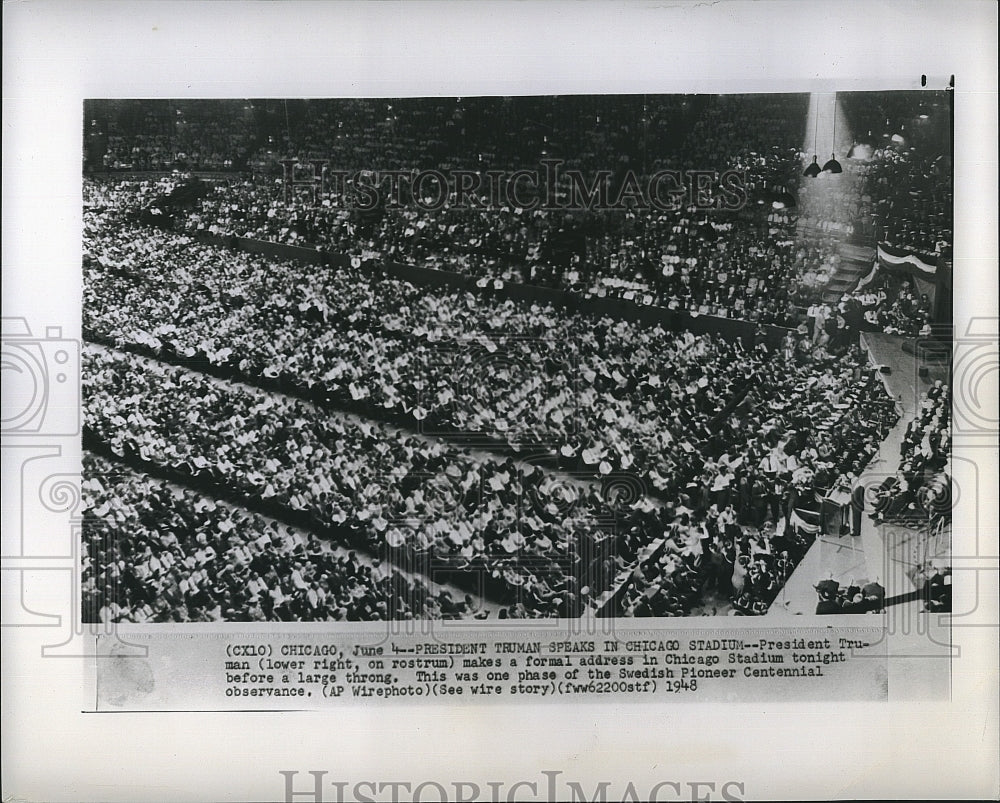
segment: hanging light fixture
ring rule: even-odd
[[[841,165],[835,158],[835,154],[831,154],[831,159],[826,162],[822,168],[822,172],[837,174],[844,172]]]
[[[772,208],[776,210],[787,209],[794,209],[797,205],[795,197],[783,186],[777,188],[770,196]]]
[[[844,172],[840,163],[835,159],[835,153],[831,153],[831,159],[826,162],[822,169],[823,172],[837,174]],[[836,149],[836,95],[834,95],[833,145]]]

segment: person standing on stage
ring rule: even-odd
[[[851,536],[858,537],[861,533],[861,528],[862,516],[864,511],[865,495],[865,487],[861,480],[861,476],[850,475],[851,485]]]

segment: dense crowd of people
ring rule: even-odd
[[[928,336],[931,328],[931,303],[927,295],[918,293],[911,278],[895,278],[888,274],[882,274],[869,285],[851,294],[845,294],[841,302],[851,319],[858,321],[857,326],[861,331],[882,331],[886,333],[909,336]]]
[[[433,585],[418,575],[408,574],[315,536],[310,530],[290,526],[186,488],[129,469],[118,463],[85,451],[83,491],[85,518],[82,564],[84,569],[83,608],[86,620],[103,622],[270,621],[361,621],[420,618],[458,618],[485,613],[476,608],[470,595]]]
[[[518,467],[510,460],[482,460],[448,445],[324,411],[297,400],[220,380],[137,356],[89,345],[85,350],[85,433],[113,454],[235,496],[334,535],[381,558],[427,556],[430,571],[479,572],[499,585],[525,615],[551,615],[583,603],[575,578],[597,569],[575,565],[586,556],[612,562],[620,557],[610,548],[616,515],[595,487],[580,490],[580,504],[567,504],[565,487],[534,466]]]
[[[873,217],[876,225],[876,237],[878,241],[902,247],[925,258],[934,259],[943,248],[948,248],[953,234],[953,203],[948,156],[940,154],[920,154],[910,150],[903,151],[886,148],[877,150],[866,175],[865,188],[870,191],[874,199]]]
[[[806,183],[803,188],[813,192],[820,212],[812,222],[863,234],[869,242],[886,243],[931,261],[950,250],[953,234],[953,195],[951,175],[951,127],[950,100],[947,92],[909,92],[887,93],[856,92],[839,95],[839,101],[855,135],[852,158],[842,159],[845,180],[835,188],[830,181]]]
[[[85,103],[85,152],[90,169],[112,171],[229,170],[246,169],[250,155],[256,146],[256,132],[249,104],[243,101],[216,101],[196,100],[177,102],[161,100],[134,101],[94,100]]]
[[[871,433],[859,425],[868,393],[856,348],[835,356],[795,333],[779,352],[601,318],[597,321],[534,305],[433,292],[351,269],[335,272],[274,262],[149,229],[101,228],[98,213],[87,228],[84,332],[105,342],[195,366],[228,367],[247,383],[280,380],[295,388],[313,388],[324,409],[341,406],[368,413],[377,423],[396,404],[413,431],[428,420],[447,431],[503,433],[515,448],[529,431],[554,443],[562,463],[596,480],[623,472],[646,479],[646,488],[669,503],[631,512],[641,521],[614,543],[593,524],[563,517],[558,499],[550,503],[543,482],[507,494],[543,499],[542,510],[561,512],[525,543],[520,526],[479,541],[472,535],[483,514],[478,508],[460,545],[439,516],[437,531],[391,526],[379,506],[365,508],[357,493],[376,493],[371,477],[390,476],[416,459],[436,478],[446,466],[458,466],[459,485],[484,471],[469,455],[421,439],[407,441],[402,453],[388,449],[381,469],[346,460],[343,454],[368,455],[376,444],[401,437],[375,422],[367,433],[322,412],[325,429],[340,421],[335,447],[321,451],[309,435],[306,459],[289,449],[288,432],[268,420],[298,420],[308,404],[261,390],[251,399],[228,387],[222,404],[218,380],[135,356],[93,348],[87,351],[88,430],[112,448],[195,477],[205,472],[216,482],[296,511],[311,510],[310,497],[328,490],[293,486],[318,472],[351,479],[310,525],[343,524],[358,513],[376,529],[361,541],[373,551],[408,547],[456,558],[458,568],[480,565],[512,593],[523,586],[532,590],[508,615],[542,615],[582,604],[559,561],[576,552],[558,539],[570,530],[607,543],[603,565],[586,569],[608,579],[685,505],[700,520],[713,505],[732,509],[738,521],[762,523],[767,510],[787,520],[791,473],[803,469],[834,474],[872,454]],[[524,576],[506,563],[538,543],[555,552],[537,556],[551,562]],[[412,363],[413,336],[425,339],[436,359]],[[460,492],[441,497],[422,491],[441,510],[457,510]],[[241,399],[236,416],[220,422],[201,410],[231,412],[234,398]],[[507,462],[494,469],[502,483],[511,483],[517,474]],[[734,595],[751,613],[764,603],[742,591]],[[398,396],[429,378],[433,394]],[[679,588],[683,566],[676,579],[661,572],[659,587]],[[483,393],[484,369],[492,374],[487,398],[470,397],[474,388]],[[280,399],[300,412],[268,412]],[[408,503],[385,486],[395,510]],[[708,562],[696,575],[699,586],[710,578]],[[377,356],[383,348],[396,361],[382,366]],[[499,342],[506,349],[500,360],[489,361]],[[271,303],[246,304],[246,297],[267,298]],[[760,558],[757,569],[779,569]],[[136,409],[120,410],[123,396]],[[502,557],[491,563],[490,544]],[[616,520],[606,509],[596,519]]]
[[[933,518],[951,509],[950,480],[945,477],[950,460],[951,396],[949,386],[938,380],[929,390],[921,394],[915,416],[908,424],[900,448],[900,454],[896,474],[883,482],[879,490],[875,516],[877,521],[891,521],[916,517]]]
[[[597,294],[647,298],[649,303],[696,312],[787,325],[798,322],[800,306],[818,298],[835,267],[836,255],[829,241],[793,248],[794,214],[770,209],[773,192],[795,180],[804,95],[701,97],[442,99],[431,101],[315,101],[294,107],[286,128],[269,134],[253,177],[224,182],[181,223],[187,229],[321,247],[348,253],[371,252],[392,260]],[[692,206],[690,199],[673,210],[522,210],[513,203],[494,203],[483,194],[481,209],[457,203],[430,212],[408,201],[374,216],[354,214],[348,199],[331,188],[319,196],[289,193],[284,161],[322,159],[341,168],[368,170],[446,168],[474,170],[536,168],[542,158],[560,158],[564,165],[554,194],[562,200],[568,190],[564,172],[574,168],[593,174],[611,167],[613,187],[631,170],[643,185],[654,172],[670,168],[740,172],[747,208],[729,212]],[[708,192],[719,197],[718,179]]]
[[[803,221],[827,232],[836,231],[848,236],[860,233],[865,244],[894,247],[899,252],[913,255],[933,267],[941,256],[949,256],[952,237],[952,200],[949,167],[937,150],[925,155],[912,148],[878,147],[863,161],[845,160],[845,177],[840,187],[832,187],[830,180],[805,183],[801,191],[805,200]],[[844,293],[840,303],[851,305],[857,313],[850,325],[863,331],[881,331],[910,337],[928,333],[932,318],[932,305],[927,295],[919,291],[913,279],[904,275],[895,275],[880,268],[873,281],[858,286],[853,293]]]
[[[904,171],[917,157],[878,157],[850,189],[815,197],[801,177],[805,95],[655,98],[403,100],[230,104],[215,118],[202,106],[96,107],[90,143],[121,169],[234,170],[233,176],[198,184],[179,172],[164,178],[84,179],[84,393],[88,478],[87,615],[106,621],[380,619],[486,616],[474,597],[436,587],[427,578],[443,573],[460,585],[481,577],[504,618],[576,616],[587,610],[626,616],[688,615],[710,595],[739,615],[763,615],[813,541],[817,502],[831,488],[860,473],[895,420],[895,411],[856,343],[858,330],[912,332],[930,321],[928,299],[884,276],[835,303],[823,300],[839,265],[838,243],[886,205],[886,159]],[[677,166],[739,171],[748,197],[740,210],[709,210],[688,202],[670,210],[594,209],[590,211],[448,204],[433,210],[412,201],[360,215],[341,195],[306,204],[288,189],[281,161],[290,155],[371,169],[512,169],[555,155],[581,171],[606,167],[615,153],[613,182],[629,169],[641,177]],[[757,323],[756,336],[733,340],[594,313],[580,299],[594,295]],[[348,264],[280,260],[229,247],[202,235],[248,237],[347,254]],[[905,456],[900,476],[931,471],[948,424],[938,408],[923,424],[936,433]],[[390,261],[472,275],[464,289],[417,285],[383,269]],[[554,305],[504,292],[506,282],[567,290]],[[765,341],[766,323],[789,327],[780,346]],[[138,533],[128,545],[105,537],[103,528]],[[906,220],[938,208],[906,205]],[[828,222],[803,238],[800,223]],[[129,562],[146,568],[126,579]]]
[[[521,452],[543,444],[558,452],[565,466],[601,476],[624,470],[638,474],[651,490],[669,497],[682,489],[681,477],[700,467],[701,454],[716,458],[737,447],[748,453],[755,445],[744,443],[746,425],[764,426],[768,405],[776,397],[796,416],[822,421],[830,416],[859,367],[858,351],[796,335],[777,358],[764,348],[603,318],[527,303],[424,288],[352,268],[324,271],[198,244],[177,235],[118,227],[111,233],[90,231],[85,268],[84,331],[120,347],[145,347],[153,354],[226,367],[251,381],[265,380],[308,393],[308,397],[431,432],[486,434]],[[752,384],[756,385],[724,429],[711,427],[733,398]],[[164,257],[173,265],[168,276],[159,268]],[[248,298],[268,299],[263,303],[247,303]]]
[[[261,182],[248,179],[214,184],[213,192],[176,224],[190,235],[206,233],[322,248],[336,253],[363,254],[395,262],[566,290],[586,295],[619,296],[666,308],[781,325],[797,325],[805,306],[821,297],[839,262],[833,239],[797,243],[791,219],[764,215],[707,214],[689,205],[674,211],[592,213],[583,222],[567,223],[567,213],[556,210],[472,209],[454,206],[429,213],[414,207],[386,210],[376,221],[363,221],[337,201],[311,208],[287,196],[282,180]],[[126,194],[130,183],[88,182],[88,193],[94,200]],[[151,195],[143,182],[135,182],[142,195],[130,204],[134,208]],[[558,244],[567,237],[578,237],[572,254]]]
[[[216,143],[216,127],[255,149],[250,171],[222,182],[177,224],[189,232],[209,232],[324,248],[343,253],[369,253],[388,260],[599,295],[613,295],[689,312],[795,327],[807,307],[820,301],[838,267],[837,242],[856,233],[931,255],[950,240],[950,193],[946,169],[933,147],[899,147],[894,140],[873,150],[866,159],[845,160],[846,173],[821,181],[801,180],[806,95],[725,96],[711,97],[500,98],[363,100],[230,103],[214,125],[197,105],[157,103],[138,116],[148,127],[178,128]],[[401,204],[358,215],[349,186],[299,190],[286,173],[291,161],[317,160],[344,170],[471,170],[481,177],[487,170],[536,169],[543,158],[560,158],[564,167],[554,195],[562,200],[567,192],[566,169],[595,173],[610,167],[614,187],[629,170],[642,182],[666,168],[739,171],[746,202],[732,212],[680,203],[674,210],[523,209],[479,194],[479,204],[452,203],[428,211],[404,193]],[[892,297],[875,324],[907,335],[919,330],[923,322]],[[137,131],[134,119],[105,113],[106,126]],[[806,240],[795,236],[800,222],[812,226],[815,234]],[[796,199],[771,205],[774,198]]]

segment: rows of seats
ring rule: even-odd
[[[589,572],[611,578],[620,544],[613,539],[619,511],[604,500],[596,488],[573,489],[534,467],[478,457],[441,443],[344,416],[335,416],[298,400],[101,347],[87,346],[84,352],[85,429],[88,436],[116,456],[235,496],[245,504],[258,504],[387,559],[425,557],[430,571],[478,574],[524,615],[550,615],[586,604],[590,593],[576,586],[576,578]],[[607,566],[577,566],[589,556]],[[636,544],[649,537],[636,529]]]
[[[746,446],[738,428],[724,441],[710,426],[742,388],[754,381],[759,396],[781,396],[796,415],[822,420],[836,413],[827,391],[858,368],[859,354],[813,353],[807,336],[799,338],[782,360],[767,352],[706,335],[698,336],[535,305],[416,287],[395,279],[373,277],[360,268],[327,271],[255,257],[161,233],[148,233],[145,241],[127,227],[91,241],[85,272],[85,326],[88,332],[121,346],[138,346],[235,370],[252,380],[264,379],[307,390],[313,398],[402,422],[426,432],[485,434],[499,438],[517,452],[543,445],[558,453],[568,467],[581,467],[599,476],[621,471],[636,473],[650,489],[669,496],[684,484],[680,480],[698,468],[699,453],[717,456]],[[162,273],[162,259],[170,259],[170,274]],[[248,298],[267,298],[267,303],[248,303]]]
[[[107,620],[427,618],[476,615],[479,596],[497,600],[502,617],[577,616],[587,610],[626,616],[688,615],[722,603],[738,614],[763,614],[811,543],[810,511],[825,491],[862,471],[895,419],[892,406],[856,344],[858,328],[911,333],[927,322],[927,302],[885,277],[832,308],[820,303],[838,269],[842,239],[878,234],[922,249],[914,230],[936,220],[947,191],[907,201],[897,186],[930,169],[923,152],[886,148],[842,177],[801,180],[806,97],[766,96],[374,100],[230,103],[216,118],[200,104],[101,108],[89,144],[137,157],[118,167],[244,170],[191,187],[186,176],[84,180],[85,442],[90,450],[92,546],[88,615]],[[361,214],[343,194],[311,198],[284,182],[282,159],[326,158],[336,169],[516,169],[553,156],[582,171],[612,168],[611,184],[667,168],[739,171],[747,200],[739,210],[704,209],[688,200],[673,209],[529,209],[510,203],[424,208],[413,200]],[[583,311],[577,300],[591,295],[621,297],[674,310],[790,327],[780,347],[649,325]],[[343,266],[278,260],[207,242],[204,233],[306,245],[355,257]],[[415,285],[382,270],[386,260],[473,276],[463,291]],[[132,559],[157,570],[170,601],[158,606],[115,568]],[[214,555],[250,556],[244,572],[205,588],[206,540]],[[529,301],[504,290],[513,281],[563,290],[568,307]],[[134,546],[117,546],[97,535],[103,526],[142,533]],[[464,590],[444,597],[429,581],[443,578]],[[245,540],[216,525],[237,516]],[[113,464],[121,474],[113,483],[92,482]],[[167,553],[187,569],[163,569]],[[248,535],[275,530],[269,545]]]
[[[288,525],[183,486],[127,468],[120,463],[86,451],[83,458],[83,502],[85,519],[82,547],[83,582],[82,601],[85,620],[109,624],[118,622],[279,621],[363,621],[422,618],[460,618],[479,614],[470,595],[432,585],[418,575],[404,573],[387,564],[332,545],[309,530]]]
[[[89,165],[94,169],[142,171],[185,170],[230,170],[246,167],[251,154],[256,148],[257,134],[250,105],[243,101],[215,101],[197,100],[178,102],[159,100],[142,101],[94,100],[85,104],[85,147],[88,151]]]
[[[377,371],[342,382],[347,394],[329,394],[329,371],[359,371],[380,343],[408,343],[420,335],[452,359],[457,336],[480,338],[478,354],[491,355],[490,346],[512,340],[522,347],[518,361],[505,358],[478,367],[512,371],[512,377],[530,379],[544,369],[555,377],[569,368],[590,387],[569,384],[548,410],[575,409],[581,399],[601,402],[600,410],[628,410],[628,403],[673,384],[684,404],[660,414],[656,402],[644,408],[668,447],[681,437],[688,448],[649,450],[650,460],[610,463],[591,443],[581,456],[594,478],[626,470],[672,504],[639,506],[623,538],[608,539],[586,526],[580,531],[607,541],[604,563],[587,569],[608,584],[623,560],[649,544],[681,505],[700,513],[729,493],[744,499],[758,477],[767,486],[778,474],[759,464],[771,453],[795,454],[829,472],[872,453],[863,428],[839,425],[862,399],[857,353],[815,358],[794,339],[782,353],[750,350],[709,337],[671,333],[620,322],[562,318],[560,311],[473,296],[458,298],[348,269],[334,273],[292,263],[280,264],[149,229],[102,228],[100,213],[89,221],[85,275],[85,331],[114,344],[209,367],[228,366],[248,382],[285,378],[298,388],[320,385],[325,406],[349,399],[366,402],[356,409],[378,412],[362,390],[405,387],[399,372],[410,364],[404,360],[377,384]],[[207,378],[132,356],[96,349],[88,351],[88,410],[98,416],[87,425],[101,441],[153,464],[177,467],[177,447],[166,435],[175,431],[186,449],[200,420],[169,417],[152,443],[135,439],[136,423],[146,425],[147,401],[165,390],[174,410],[179,390],[194,378],[199,389],[190,406],[201,410],[221,387]],[[220,456],[265,424],[240,412],[235,424],[213,421],[204,432],[210,448],[181,461],[183,475],[209,474],[214,481],[269,500],[295,478],[315,475],[313,463],[284,469],[276,485],[258,464],[231,476],[217,472],[243,464]],[[572,578],[554,564],[527,575],[487,565],[484,551],[445,543],[449,553],[466,549],[458,565],[474,558],[511,593],[525,585],[532,590],[529,600],[512,604],[510,615],[540,615],[584,603],[564,585]],[[370,550],[412,547],[424,529],[405,533],[371,512],[380,532],[392,532],[385,540],[363,539]],[[595,433],[620,433],[607,440],[622,450],[643,431],[602,412],[592,424]],[[713,433],[707,424],[751,377],[756,385]],[[488,412],[502,407],[497,396],[476,405],[458,395],[441,409]],[[357,337],[356,352],[330,352],[322,374],[309,374],[307,361]],[[113,411],[128,382],[137,382],[132,420]],[[365,454],[391,433],[375,423],[379,428],[350,453]],[[523,551],[518,532],[497,539],[505,555]],[[682,462],[665,478],[652,461],[662,455]],[[345,518],[360,505],[357,498],[345,497],[333,515]],[[538,410],[538,394],[550,392],[552,381],[530,386],[534,403],[523,410]],[[435,390],[457,365],[440,358]],[[464,397],[483,384],[481,374],[455,389]],[[701,390],[718,387],[714,403],[698,410]],[[241,462],[262,454],[259,442],[249,439]],[[309,509],[297,495],[280,504],[295,512]],[[411,425],[421,423],[419,402],[407,411]],[[430,442],[431,453],[448,464],[443,445]],[[794,428],[802,425],[816,436],[793,440]],[[543,545],[556,544],[561,525],[544,535]],[[676,381],[687,364],[693,372],[686,388]],[[412,374],[415,388],[427,366],[416,365]],[[537,363],[540,343],[547,347],[545,365]],[[267,459],[288,459],[286,445]],[[758,431],[761,437],[745,443],[747,430]],[[325,455],[337,461],[344,443]],[[248,298],[269,298],[269,304],[248,304]],[[418,552],[433,549],[431,542],[416,543]],[[650,370],[663,365],[659,383]],[[258,400],[281,398],[259,391]],[[395,453],[388,464],[406,465]]]
[[[835,266],[833,248],[823,242],[805,251],[789,248],[795,217],[770,210],[773,193],[796,181],[805,102],[803,95],[764,96],[588,98],[537,98],[303,102],[284,109],[286,125],[270,133],[259,149],[256,178],[227,182],[184,223],[191,230],[205,230],[284,242],[305,243],[353,253],[370,249],[389,259],[603,294],[638,295],[663,306],[784,325],[797,322],[800,307],[819,297]],[[539,168],[541,158],[561,158],[564,170],[579,169],[590,175],[610,168],[614,187],[629,170],[643,183],[660,169],[739,171],[749,207],[739,213],[690,207],[690,198],[675,210],[610,211],[581,214],[579,210],[520,210],[511,202],[480,209],[450,207],[427,212],[411,203],[362,220],[350,213],[348,200],[331,191],[322,195],[322,202],[288,194],[282,160],[322,158],[338,169],[470,170]],[[258,124],[267,130],[267,115],[257,115]]]

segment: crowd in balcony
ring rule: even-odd
[[[859,329],[916,334],[929,324],[929,300],[887,275],[833,303],[826,292],[839,267],[838,245],[868,213],[876,227],[887,198],[899,220],[935,214],[939,200],[900,206],[895,187],[919,159],[879,155],[855,179],[860,191],[828,193],[818,205],[800,185],[805,98],[785,97],[408,100],[231,104],[217,120],[197,105],[134,110],[135,120],[96,106],[94,139],[116,154],[139,148],[121,170],[173,169],[170,176],[84,179],[85,432],[94,474],[88,487],[92,520],[143,533],[133,546],[93,545],[89,591],[91,615],[104,620],[361,619],[484,615],[474,598],[435,587],[429,576],[482,577],[505,618],[572,616],[603,609],[628,617],[702,612],[707,594],[742,616],[764,614],[812,541],[812,501],[871,461],[895,415],[856,343]],[[666,169],[736,170],[741,175],[739,208],[708,208],[688,197],[674,208],[538,208],[489,200],[431,208],[414,197],[365,211],[351,205],[357,186],[319,195],[287,182],[287,157],[350,169],[512,170],[552,156],[583,172],[611,167],[610,187]],[[759,324],[755,336],[736,340],[592,312],[579,298],[594,295]],[[920,418],[925,432],[900,463],[905,493],[915,494],[910,477],[936,471],[949,425],[937,403],[939,389]],[[352,256],[346,264],[278,259],[231,247],[230,236],[302,245]],[[462,289],[412,284],[385,263],[404,263],[473,276]],[[130,560],[159,565],[153,586],[170,598],[162,605],[129,579],[123,603],[115,569]],[[529,300],[504,290],[512,282],[568,291],[560,304]],[[205,554],[250,557],[207,589]],[[113,483],[95,482],[108,459],[132,467]],[[197,184],[181,171],[232,168],[232,175]],[[766,323],[788,327],[781,344],[764,336]],[[821,218],[830,224],[804,238],[799,229]],[[240,536],[219,527],[237,516]]]

